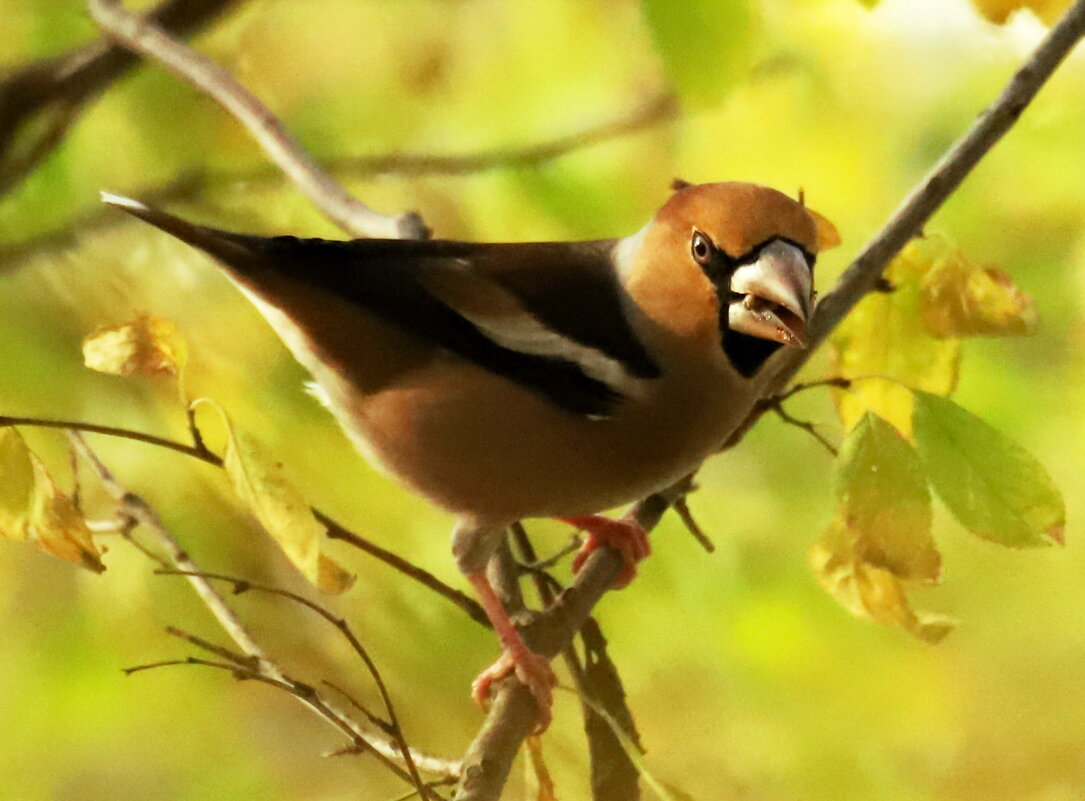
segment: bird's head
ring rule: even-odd
[[[641,235],[626,278],[632,296],[652,317],[666,317],[668,326],[686,335],[712,339],[713,347],[722,346],[737,370],[749,376],[779,345],[805,346],[806,326],[813,308],[813,268],[817,253],[839,243],[837,232],[827,220],[781,192],[754,184],[730,182],[698,185],[681,184]]]

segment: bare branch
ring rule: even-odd
[[[110,85],[138,63],[139,57],[103,39],[62,55],[29,64],[7,74],[0,83],[0,195],[13,189],[61,142],[80,113]],[[186,36],[200,29],[236,4],[239,0],[168,0],[153,10],[152,15],[163,28],[178,36]],[[33,125],[39,125],[41,130],[26,132]],[[18,141],[25,136],[28,142]]]
[[[823,435],[817,430],[817,426],[813,423],[807,420],[803,420],[795,417],[785,410],[781,402],[778,400],[770,406],[771,410],[785,423],[796,427],[806,432],[811,436],[829,452],[834,457],[839,456],[839,449],[834,445]]]
[[[876,289],[883,270],[908,241],[917,233],[984,155],[1012,126],[1020,114],[1085,33],[1085,0],[1076,0],[991,106],[916,187],[878,235],[866,246],[819,306],[810,327],[810,346],[807,350],[783,349],[758,375],[759,399],[778,393],[865,293]],[[533,730],[535,702],[531,692],[517,682],[506,680],[494,685],[493,704],[487,718],[465,756],[463,787],[456,801],[496,801],[521,742]],[[573,584],[522,633],[532,649],[552,657],[567,645],[620,572],[623,559],[612,549],[598,549],[585,563]],[[647,531],[654,527],[667,508],[682,495],[686,480],[641,501],[633,512]],[[765,409],[754,400],[747,419],[729,440],[728,447],[736,443]]]
[[[356,176],[369,176],[381,174],[461,176],[493,170],[535,167],[568,154],[607,141],[639,132],[665,122],[679,118],[679,107],[676,99],[671,93],[662,93],[650,97],[628,112],[615,119],[552,140],[516,147],[496,148],[475,153],[453,154],[396,153],[374,156],[344,157],[329,161],[329,169],[336,174]]]
[[[487,628],[491,625],[477,601],[460,591],[440,581],[437,577],[394,553],[383,548],[350,531],[319,509],[313,508],[312,512],[319,522],[326,526],[328,538],[345,542],[373,556],[444,597],[460,608],[474,620]],[[122,428],[81,422],[22,417],[0,416],[0,428],[19,426],[40,427],[99,434],[131,440],[164,448],[192,457],[221,468],[223,460],[205,447],[187,444],[145,433]]]
[[[384,679],[372,658],[345,619],[335,615],[321,605],[294,592],[227,575],[211,573],[194,573],[190,571],[162,569],[155,572],[161,575],[177,575],[229,582],[233,584],[235,594],[251,591],[274,595],[287,599],[312,611],[336,628],[363,662],[375,683],[388,715],[388,722],[381,726],[395,739],[414,784],[424,796],[423,783],[417,771]]]
[[[620,137],[631,135],[676,118],[679,112],[672,95],[660,94],[649,98],[619,117],[554,139],[518,147],[498,148],[458,154],[407,153],[337,158],[329,161],[327,167],[335,175],[362,178],[377,175],[465,175],[489,170],[533,168],[581,149]],[[286,179],[282,172],[268,164],[256,168],[225,171],[192,170],[165,184],[126,190],[127,194],[154,205],[195,198],[217,187],[238,184],[279,184]],[[97,202],[92,208],[69,221],[63,228],[9,244],[0,243],[0,272],[13,268],[32,256],[73,246],[85,235],[122,224],[121,217]]]
[[[172,563],[183,573],[214,617],[245,655],[255,660],[258,667],[252,672],[272,683],[298,686],[297,682],[288,678],[249,633],[235,612],[159,519],[154,511],[144,500],[121,485],[79,433],[72,431],[70,436],[80,454],[95,471],[108,493],[118,502],[125,513],[138,522],[150,533],[158,546],[167,553]],[[389,742],[383,734],[365,729],[331,701],[322,697],[315,689],[309,688],[305,693],[293,693],[321,717],[348,735],[352,741],[363,743],[369,747],[406,780],[414,783],[412,777],[388,761],[400,757],[400,743]],[[458,775],[459,765],[412,751],[411,758],[419,768],[443,776]]]
[[[243,124],[269,157],[330,220],[352,236],[403,239],[426,239],[429,233],[420,216],[412,211],[392,217],[379,214],[351,195],[320,167],[267,108],[225,70],[204,56],[173,39],[151,20],[125,10],[119,0],[87,0],[90,13],[105,35],[124,47],[153,59],[212,98]]]
[[[165,633],[183,640],[199,648],[222,658],[242,668],[255,672],[259,670],[259,660],[253,656],[238,653],[230,649],[204,639],[196,635],[173,626],[166,626]]]

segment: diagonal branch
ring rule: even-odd
[[[71,432],[70,437],[77,451],[93,469],[107,491],[121,505],[123,513],[144,526],[159,547],[166,552],[172,565],[182,571],[207,608],[245,656],[254,660],[253,674],[273,684],[292,687],[299,684],[287,676],[250,634],[235,611],[213,585],[208,574],[204,574],[147,503],[122,485],[77,432]],[[413,767],[446,776],[458,774],[458,764],[413,752],[406,758],[412,773],[407,773],[391,760],[400,759],[400,743],[390,741],[382,735],[365,729],[330,700],[321,696],[314,688],[307,688],[307,692],[295,695],[316,713],[348,736],[353,742],[362,744],[378,755],[386,765],[416,786],[422,786]]]
[[[875,288],[886,265],[925,224],[995,143],[1009,130],[1054,71],[1085,34],[1085,0],[1076,0],[989,108],[918,184],[875,238],[861,252],[819,306],[810,327],[810,350],[789,349],[772,360],[758,376],[761,398],[778,393],[861,298]],[[534,698],[524,686],[507,679],[495,686],[493,706],[463,761],[463,783],[455,801],[496,801],[522,740],[532,732],[536,718]],[[553,606],[541,613],[523,633],[530,647],[552,657],[568,644],[620,572],[623,560],[613,549],[599,549],[588,559],[574,581]],[[677,484],[638,503],[633,514],[649,530],[681,493]],[[747,418],[727,443],[735,445],[765,409],[753,401]]]
[[[268,156],[325,215],[351,236],[403,239],[428,239],[429,232],[418,213],[409,212],[392,217],[377,213],[349,193],[318,165],[268,108],[220,66],[171,37],[151,20],[124,9],[120,0],[88,0],[89,12],[104,34],[126,48],[152,58],[177,76],[193,85],[215,100],[246,128]]]
[[[103,39],[55,57],[31,63],[7,74],[0,83],[0,196],[13,189],[61,142],[82,111],[110,85],[138,63],[139,57]],[[186,36],[197,31],[221,14],[238,4],[238,0],[167,0],[151,12],[157,23],[177,36]]]
[[[679,110],[673,95],[661,93],[639,101],[633,108],[613,118],[555,138],[513,147],[498,147],[463,153],[424,153],[406,152],[331,158],[326,165],[331,173],[356,179],[385,175],[412,176],[465,176],[492,170],[536,168],[567,155],[599,144],[639,133],[678,118]],[[253,168],[217,171],[196,169],[183,173],[168,183],[127,190],[127,194],[155,206],[195,198],[217,188],[242,183],[248,186],[279,185],[285,180],[283,173],[271,165],[262,164]],[[33,256],[74,246],[82,237],[123,223],[113,211],[98,202],[92,208],[73,217],[61,228],[11,243],[0,243],[0,273],[16,267]]]

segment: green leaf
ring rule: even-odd
[[[1023,448],[979,418],[948,399],[924,392],[916,392],[913,424],[917,446],[928,476],[939,496],[961,524],[978,536],[1009,547],[1031,547],[1063,542],[1065,525],[1065,505],[1061,494],[1042,465]]]
[[[682,99],[697,104],[705,104],[716,101],[744,75],[747,45],[753,38],[753,18],[749,0],[641,0],[642,13],[652,34],[656,49],[668,75]]]
[[[931,534],[931,501],[921,461],[914,448],[885,420],[868,411],[850,433],[843,444],[837,476],[838,515],[854,540],[854,551],[860,560],[886,570],[902,579],[937,581],[940,569],[940,558]]]
[[[888,421],[867,411],[848,434],[842,449],[836,475],[837,513],[821,540],[810,549],[810,565],[821,586],[853,615],[902,628],[929,643],[939,642],[955,625],[949,618],[912,609],[905,591],[910,585],[935,583],[939,578],[942,560],[931,535],[931,501],[922,464],[915,450]]]

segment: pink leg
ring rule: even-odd
[[[590,554],[603,544],[618,550],[623,559],[624,567],[615,582],[615,588],[622,588],[628,585],[636,575],[636,564],[651,553],[646,531],[631,517],[615,520],[599,515],[584,515],[584,516],[558,518],[588,533],[586,541],[574,558],[572,565],[574,572],[578,571]]]
[[[552,690],[557,681],[547,658],[529,649],[512,623],[503,605],[483,572],[479,571],[467,575],[503,647],[503,652],[497,661],[478,676],[472,686],[472,696],[480,706],[484,706],[493,682],[514,672],[516,676],[536,697],[539,708],[539,721],[538,732],[545,730],[552,719]]]

